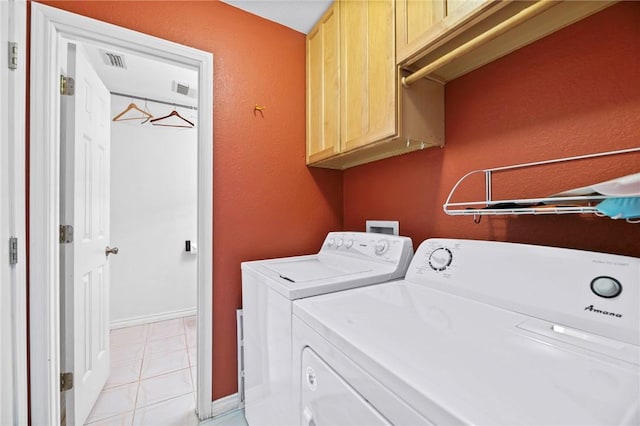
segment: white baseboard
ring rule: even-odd
[[[167,320],[189,316],[193,316],[197,314],[197,308],[188,308],[174,311],[142,316],[119,320],[111,321],[110,326],[111,330],[115,329],[134,326],[138,325]]]
[[[212,414],[213,418],[221,416],[229,413],[239,409],[239,398],[238,393],[234,393],[234,394],[212,401]]]

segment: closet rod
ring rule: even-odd
[[[126,94],[115,92],[109,92],[113,95],[119,96],[136,99],[145,101],[149,101],[157,103],[180,107],[193,110],[197,110],[198,108],[193,106],[164,101],[155,99],[142,97],[134,95]]]
[[[412,84],[456,59],[468,53],[474,49],[496,38],[506,32],[559,3],[557,1],[547,0],[542,0],[524,9],[492,28],[461,45],[406,77],[402,77],[401,82],[406,89]]]

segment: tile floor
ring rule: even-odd
[[[93,426],[174,425],[185,426],[199,424],[195,411],[196,368],[196,316],[188,317],[119,329],[111,330],[111,374],[85,424]]]
[[[201,426],[248,426],[246,420],[244,416],[244,409],[239,409],[241,410],[236,410],[218,417],[206,420],[200,423]]]

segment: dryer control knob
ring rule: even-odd
[[[338,239],[337,247],[341,247],[343,245],[344,241],[345,240],[341,239],[339,241]]]
[[[327,245],[330,247],[334,245],[335,244],[335,240],[332,238],[330,238],[329,240],[328,238]]]
[[[613,298],[619,295],[622,290],[622,286],[619,281],[614,278],[607,276],[601,276],[596,278],[591,281],[591,288],[594,293],[599,296],[605,298]]]
[[[443,247],[439,247],[431,252],[428,259],[428,263],[431,268],[436,271],[443,271],[447,269],[451,264],[453,259],[453,255],[450,249]]]
[[[353,246],[354,242],[351,238],[350,240],[348,240],[346,244],[346,248],[349,249]]]
[[[387,240],[379,240],[375,245],[375,252],[377,255],[381,255],[385,253],[388,249],[389,248],[389,244]]]

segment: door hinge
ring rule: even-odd
[[[61,244],[65,243],[69,243],[73,242],[73,226],[69,225],[60,225],[60,230],[59,241]]]
[[[14,70],[18,68],[18,43],[14,42],[8,42],[8,68]]]
[[[70,77],[65,77],[64,75],[60,75],[60,94],[63,95],[74,95],[74,79]]]
[[[9,240],[9,265],[13,265],[18,263],[18,239],[15,237],[11,237]]]
[[[73,388],[73,373],[69,372],[65,373],[61,373],[60,376],[60,388],[61,392],[66,391],[67,391]]]

